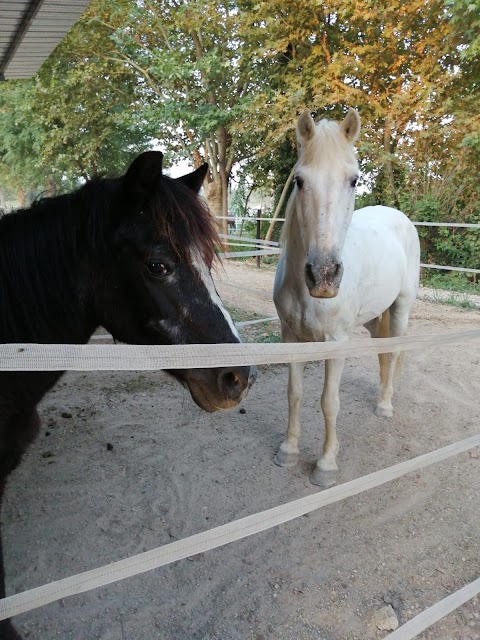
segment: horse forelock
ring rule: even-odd
[[[205,202],[199,197],[197,193],[179,182],[165,176],[149,199],[144,211],[151,217],[157,233],[168,241],[178,258],[192,266],[194,262],[194,255],[200,255],[209,269],[212,265],[215,257],[216,247],[222,245],[214,225],[214,220]]]
[[[337,122],[324,119],[318,122],[315,127],[315,134],[306,144],[302,145],[298,165],[302,165],[315,167],[325,165],[331,166],[335,164],[356,166],[357,162],[354,147],[346,138],[342,132],[340,126]]]

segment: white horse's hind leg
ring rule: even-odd
[[[334,485],[336,482],[338,468],[336,462],[339,445],[336,433],[336,422],[340,406],[339,395],[340,382],[345,362],[345,359],[325,360],[325,381],[321,399],[321,403],[325,424],[325,437],[322,457],[318,461],[315,468],[310,477],[311,483],[325,488]]]
[[[393,412],[392,400],[393,392],[393,382],[396,368],[401,352],[399,350],[384,355],[380,362],[380,396],[374,412],[376,416],[383,417],[393,417]],[[408,325],[410,305],[401,304],[398,299],[390,309],[390,336],[394,337],[405,336]]]
[[[303,383],[304,371],[306,363],[290,363],[289,368],[288,395],[289,417],[286,439],[280,447],[274,459],[275,464],[284,467],[292,467],[296,465],[299,453],[298,442],[301,428],[300,421],[300,406],[303,394]]]

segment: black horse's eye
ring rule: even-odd
[[[299,189],[301,189],[303,187],[304,183],[304,181],[302,177],[298,176],[297,175],[294,179],[296,184],[298,188]]]
[[[169,269],[168,268],[164,263],[158,262],[152,262],[154,261],[147,263],[146,266],[149,272],[154,275],[165,275],[169,273]]]
[[[356,176],[350,180],[350,186],[353,188],[355,188],[357,184],[358,180],[358,176]]]

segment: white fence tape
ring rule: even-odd
[[[0,344],[0,371],[127,370],[148,370],[205,368],[314,361],[334,358],[355,357],[390,352],[394,350],[415,350],[456,344],[460,342],[480,339],[480,329],[429,335],[417,335],[389,338],[362,338],[339,342],[281,343],[240,343],[216,344],[214,349],[209,344],[173,345],[153,345],[97,344],[93,345],[39,344]]]
[[[467,585],[424,611],[410,620],[395,631],[387,636],[384,640],[411,640],[417,636],[423,631],[480,593],[480,577],[473,582]]]
[[[230,241],[233,240],[238,240],[243,242],[247,242],[254,245],[259,244],[270,246],[279,247],[279,242],[253,238],[248,236],[239,236],[232,234],[233,235],[227,234],[229,235],[223,234],[219,234],[220,239],[225,239]]]
[[[456,228],[465,228],[480,229],[480,224],[476,223],[467,223],[445,222],[426,222],[412,221],[415,226],[445,227]],[[258,221],[256,217],[242,217],[232,218],[231,216],[227,217],[231,220],[254,222]],[[268,217],[263,217],[258,219],[261,221],[274,222],[284,222],[286,218],[277,218],[274,220]],[[218,219],[225,219],[227,216],[214,216]]]
[[[0,601],[0,619],[8,618],[45,605],[66,597],[101,587],[230,543],[267,530],[325,506],[353,496],[391,481],[404,475],[442,461],[480,445],[480,434],[340,485],[229,523],[108,565],[17,594],[8,597]]]
[[[480,274],[480,269],[468,268],[448,266],[438,265],[435,264],[421,263],[420,266],[425,268],[454,271],[461,272],[467,272]]]
[[[233,218],[230,216],[228,216],[228,220],[245,221],[254,223],[258,220],[263,221],[272,222],[272,218],[266,217],[257,218],[255,217],[239,217]],[[285,218],[277,218],[276,217],[275,222],[281,222],[285,221]],[[226,216],[213,216],[218,219],[223,219],[227,218]]]
[[[273,248],[263,250],[259,250],[236,252],[232,252],[218,253],[219,257],[227,259],[236,258],[258,256],[277,255],[281,253],[281,249],[271,247]]]
[[[228,243],[228,248],[230,249],[233,247],[247,247],[251,249],[262,250],[264,247],[267,251],[270,247],[271,246],[262,245],[261,243],[249,242],[242,242],[234,240]]]
[[[480,229],[480,224],[474,223],[460,223],[442,222],[421,222],[413,221],[414,226],[444,227],[459,228],[465,228]]]

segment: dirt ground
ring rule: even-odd
[[[300,464],[293,470],[280,469],[271,461],[285,433],[287,409],[287,365],[261,367],[257,382],[240,410],[209,415],[197,408],[183,388],[163,373],[68,373],[40,405],[43,424],[41,435],[9,482],[2,516],[8,592],[13,593],[114,561],[317,491],[307,479],[322,445],[323,429],[319,403],[323,374],[321,362],[307,366]],[[379,611],[390,604],[401,624],[480,575],[480,452],[473,450],[256,536],[137,577],[55,603],[15,618],[17,626],[30,640],[379,640],[390,633],[377,627]],[[341,389],[339,479],[341,483],[478,433],[480,405],[480,342],[469,342],[441,350],[408,352],[396,391],[394,418],[386,421],[373,415],[378,373],[375,356],[347,361]],[[273,272],[229,262],[217,283],[225,302],[246,317],[275,315],[271,295]],[[479,327],[479,312],[420,300],[412,313],[410,333],[428,333]],[[480,598],[475,598],[418,637],[424,640],[480,640]],[[278,329],[278,322],[260,327],[255,335],[272,336]]]

